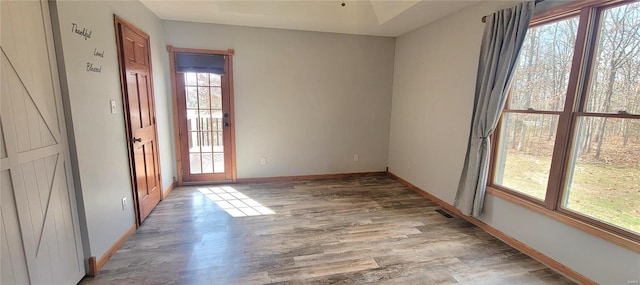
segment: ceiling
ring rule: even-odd
[[[140,1],[162,19],[258,27],[341,33],[363,35],[387,36],[395,37],[435,21],[440,18],[483,0],[346,0],[342,1],[326,0],[294,0],[288,1],[266,0],[253,0],[249,1],[239,0],[142,0]]]

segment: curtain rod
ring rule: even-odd
[[[483,16],[481,19],[482,23],[486,23],[487,17],[488,16]],[[546,0],[535,0],[536,5],[537,4],[544,1]]]

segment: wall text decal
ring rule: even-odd
[[[86,62],[85,71],[88,72],[98,73],[102,73],[102,65],[100,61],[104,58],[104,53],[105,53],[104,49],[100,49],[95,47],[94,48],[91,54],[93,56],[88,60]],[[71,31],[85,40],[91,40],[92,34],[92,30],[86,27],[82,27],[75,23],[71,23]],[[97,63],[91,60],[92,59],[98,60]]]
[[[93,55],[97,57],[104,58],[104,50],[102,51],[98,51],[97,47],[96,49],[95,47],[94,50]]]
[[[90,72],[101,73],[102,69],[102,66],[94,66],[94,64],[90,62],[87,62],[86,69],[87,72]]]
[[[86,40],[91,38],[92,32],[93,31],[86,28],[80,28],[76,23],[72,23],[72,32],[73,32],[82,37]]]

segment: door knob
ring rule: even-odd
[[[134,143],[137,142],[142,142],[142,138],[139,138],[133,137],[133,141]]]

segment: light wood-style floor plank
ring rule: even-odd
[[[83,280],[82,284],[574,284],[572,282],[458,217],[448,218],[435,211],[440,208],[387,176],[307,181],[260,183],[177,188],[153,211],[145,222],[116,253],[95,278]]]

